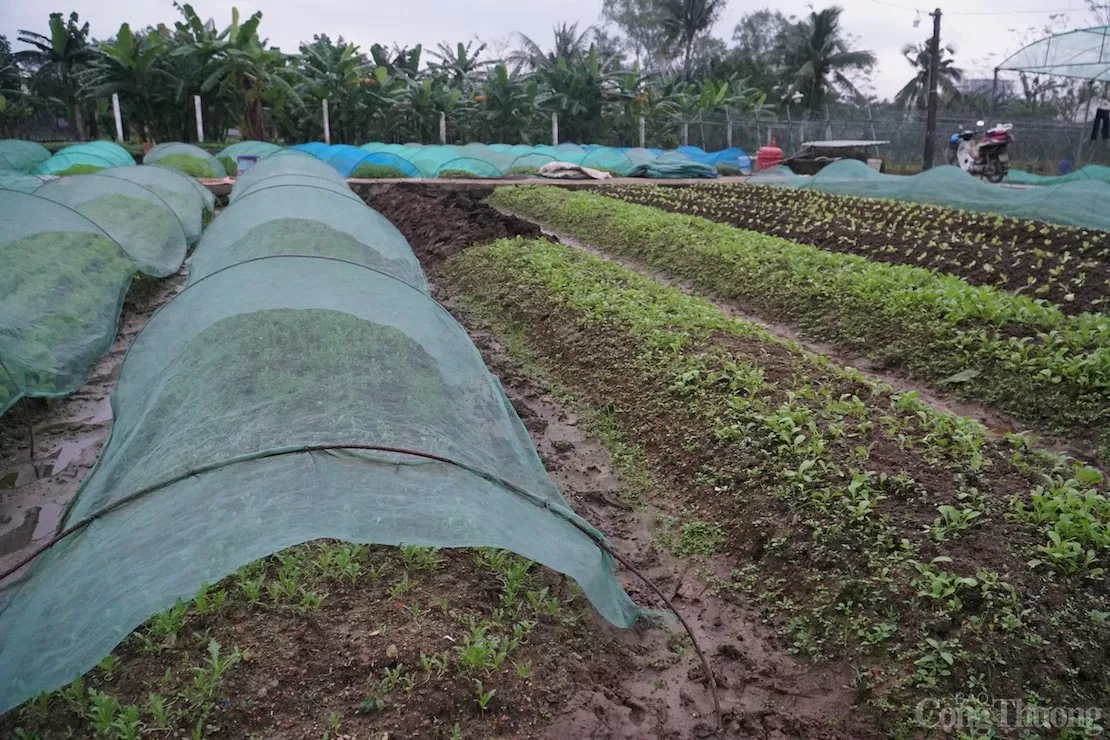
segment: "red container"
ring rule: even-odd
[[[756,171],[760,171],[780,165],[783,160],[783,152],[781,148],[770,146],[766,147],[762,147],[757,151],[756,166]]]

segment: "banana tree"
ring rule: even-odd
[[[747,86],[746,81],[737,77],[721,80],[705,79],[687,86],[690,92],[684,116],[687,120],[692,119],[696,120],[701,131],[701,139],[704,146],[707,140],[705,128],[705,114],[723,114],[726,118],[735,111],[747,114],[762,112],[766,99],[766,93]]]
[[[367,133],[366,121],[371,107],[370,96],[366,89],[372,71],[367,58],[356,45],[348,43],[334,43],[326,36],[316,36],[312,44],[301,44],[298,67],[303,80],[299,86],[305,109],[297,111],[301,132],[296,138],[311,139],[319,138],[322,132],[322,122],[320,116],[321,101],[327,99],[329,103],[331,133],[334,141],[361,144]],[[280,121],[284,111],[275,111]]]
[[[263,141],[266,137],[265,107],[278,108],[289,105],[300,106],[302,102],[295,84],[304,79],[291,63],[291,58],[276,47],[270,47],[258,35],[257,30],[262,17],[262,12],[256,12],[243,24],[239,25],[239,11],[233,7],[231,25],[214,40],[201,45],[197,51],[211,61],[212,70],[200,86],[202,93],[215,91],[219,94],[236,100],[241,119],[241,129],[246,137]]]
[[[621,86],[622,76],[614,71],[611,64],[601,62],[595,46],[591,46],[589,51],[584,57],[576,59],[558,58],[553,66],[535,72],[541,91],[535,102],[540,109],[559,113],[560,130],[568,140],[586,142],[604,140],[612,127],[612,120],[605,115],[607,111],[620,108],[621,101],[629,96]]]
[[[438,138],[438,122],[440,112],[452,116],[459,107],[462,100],[462,91],[449,86],[449,80],[444,74],[418,80],[406,77],[406,86],[400,90],[397,99],[403,118],[407,120],[406,137],[413,141],[430,142]]]
[[[15,60],[32,71],[32,90],[42,99],[56,100],[65,106],[75,127],[77,139],[85,139],[85,120],[84,103],[77,77],[92,58],[92,52],[89,46],[89,23],[80,24],[79,15],[75,12],[70,14],[68,21],[64,20],[61,13],[50,14],[49,36],[26,30],[18,30],[18,40],[33,48],[17,52],[14,56]]]
[[[147,140],[151,139],[151,129],[158,118],[159,109],[165,102],[164,91],[174,88],[172,77],[164,61],[169,49],[163,37],[156,31],[136,36],[131,30],[129,24],[123,23],[113,42],[97,42],[96,53],[89,67],[79,78],[88,96],[99,98],[118,94],[123,108],[132,114]]]
[[[15,123],[30,116],[32,111],[24,80],[22,71],[11,52],[10,45],[6,37],[0,35],[0,134],[7,136]]]
[[[479,133],[481,138],[502,143],[515,144],[527,140],[527,133],[534,119],[535,102],[539,94],[539,85],[536,79],[529,76],[511,76],[505,63],[498,63],[478,94],[474,97],[480,129]]]

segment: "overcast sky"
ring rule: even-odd
[[[418,43],[434,48],[439,41],[457,42],[478,36],[487,41],[507,40],[512,31],[521,31],[547,47],[553,25],[566,21],[586,25],[599,23],[601,0],[396,0],[392,2],[344,0],[193,0],[192,5],[203,18],[213,17],[221,29],[229,23],[231,6],[238,5],[244,16],[255,10],[263,10],[262,34],[288,52],[295,52],[299,42],[319,33],[343,37],[367,49],[372,43],[411,45]],[[963,0],[942,8],[942,40],[957,47],[957,63],[975,76],[990,77],[993,62],[1018,49],[1024,31],[1048,24],[1050,12],[1065,11],[1069,28],[1091,26],[1083,0]],[[931,20],[924,11],[918,16],[911,0],[840,0],[846,30],[858,38],[859,47],[874,50],[880,59],[873,76],[874,93],[889,98],[908,80],[912,70],[899,53],[903,44],[923,41],[931,33]],[[26,28],[46,33],[49,12],[61,9],[75,10],[90,23],[94,37],[110,37],[125,20],[135,28],[177,19],[172,3],[155,0],[74,0],[46,3],[36,0],[0,0],[0,33],[7,35],[15,47],[16,30]],[[730,40],[734,23],[745,13],[772,4],[755,0],[729,0],[727,12],[714,34]],[[807,13],[807,0],[782,0],[777,5],[786,15]],[[912,25],[919,16],[920,26]]]

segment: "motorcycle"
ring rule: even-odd
[[[946,158],[949,164],[956,165],[970,174],[982,177],[993,183],[999,183],[1004,179],[1010,168],[1008,145],[1013,141],[1012,130],[1014,125],[1007,123],[1000,123],[984,132],[980,141],[975,140],[984,125],[984,121],[977,121],[977,130],[964,130],[951,136]]]

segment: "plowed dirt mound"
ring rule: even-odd
[[[467,247],[500,239],[520,236],[534,238],[540,236],[540,229],[534,224],[504,215],[481,202],[493,189],[462,191],[417,184],[391,184],[372,188],[364,196],[367,203],[395,224],[407,239],[426,270],[435,266]]]

